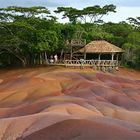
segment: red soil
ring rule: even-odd
[[[0,140],[14,140],[18,139],[29,140],[69,140],[67,139],[78,140],[92,139],[101,140],[122,140],[126,139],[131,140],[140,140],[140,72],[126,69],[121,69],[113,74],[96,72],[90,69],[68,69],[57,67],[51,67],[49,68],[40,68],[17,70],[12,70],[0,71]]]

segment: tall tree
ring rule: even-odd
[[[67,18],[68,18],[71,23],[75,24],[76,23],[79,16],[78,14],[79,12],[80,11],[75,8],[69,7],[58,7],[57,10],[53,11],[56,13],[63,13],[63,15],[62,19]]]
[[[54,11],[57,13],[63,13],[63,18],[69,18],[69,20],[71,23],[75,23],[79,20],[77,19],[81,19],[84,23],[88,22],[88,20],[90,20],[89,22],[94,23],[92,22],[97,23],[101,22],[103,16],[109,14],[111,12],[117,12],[115,11],[116,7],[117,6],[110,4],[112,5],[106,5],[102,7],[98,5],[88,7],[84,8],[81,10],[76,9],[71,7],[58,7],[57,10]]]
[[[140,49],[140,33],[138,32],[133,32],[129,34],[127,38],[127,43],[124,43],[123,47],[126,51],[125,56],[126,62],[128,62],[134,66],[134,65],[137,66],[140,64],[140,58],[139,60],[140,56],[139,56],[140,54],[138,53]]]
[[[129,23],[137,26],[140,27],[140,17],[132,18],[134,17],[130,17],[127,19],[129,22]]]

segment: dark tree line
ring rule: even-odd
[[[12,6],[5,8],[0,8],[0,66],[17,66],[15,65],[24,66],[28,66],[41,64],[45,64],[47,61],[49,56],[56,53],[60,54],[60,58],[63,54],[64,50],[67,46],[66,45],[66,41],[75,38],[86,39],[87,43],[93,40],[105,40],[118,46],[126,50],[123,57],[123,64],[129,66],[137,68],[140,66],[140,17],[134,18],[127,18],[128,22],[112,23],[111,22],[107,23],[103,23],[103,17],[107,15],[111,12],[116,12],[116,6],[112,5],[106,5],[102,7],[98,5],[94,5],[96,6],[87,7],[80,10],[75,8],[69,7],[59,7],[54,11],[59,14],[62,13],[62,18],[69,18],[69,23],[62,24],[57,22],[57,18],[51,14],[49,10],[45,7],[39,7],[41,6],[33,7],[20,7]]]

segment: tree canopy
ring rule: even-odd
[[[102,7],[98,5],[87,7],[80,10],[81,9],[78,9],[70,7],[58,7],[57,10],[54,11],[57,13],[63,13],[63,17],[61,18],[68,18],[70,22],[76,24],[74,23],[78,22],[78,19],[82,19],[80,20],[84,22],[84,23],[88,22],[89,21],[91,23],[97,23],[102,22],[102,17],[105,15],[109,14],[111,12],[117,12],[115,11],[116,7],[117,6],[110,4],[112,5],[106,5]],[[87,20],[88,17],[88,21]]]
[[[30,7],[24,7],[10,6],[6,8],[0,8],[0,66],[15,66],[19,65],[28,66],[34,65],[43,64],[48,61],[48,59],[53,53],[53,55],[57,53],[61,57],[64,51],[67,46],[65,41],[70,41],[73,39],[84,39],[88,42],[95,40],[105,40],[116,45],[121,48],[127,51],[126,52],[123,57],[123,64],[129,66],[133,63],[133,66],[138,67],[140,66],[140,17],[132,17],[128,18],[127,22],[123,21],[119,23],[114,23],[110,22],[106,23],[103,21],[103,17],[111,13],[116,13],[116,6],[111,4],[110,5],[98,6],[100,5],[89,6],[82,9],[78,9],[71,7],[58,7],[55,11],[55,13],[62,15],[62,21],[65,17],[69,19],[69,23],[59,23],[54,15],[52,15],[48,8],[40,6]]]

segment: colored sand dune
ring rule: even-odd
[[[123,69],[113,74],[103,73],[85,69],[85,70],[68,69],[60,68],[55,68],[39,68],[19,70],[0,71],[0,140],[94,140],[92,139],[101,140],[140,140],[140,73],[135,71],[130,71]]]

